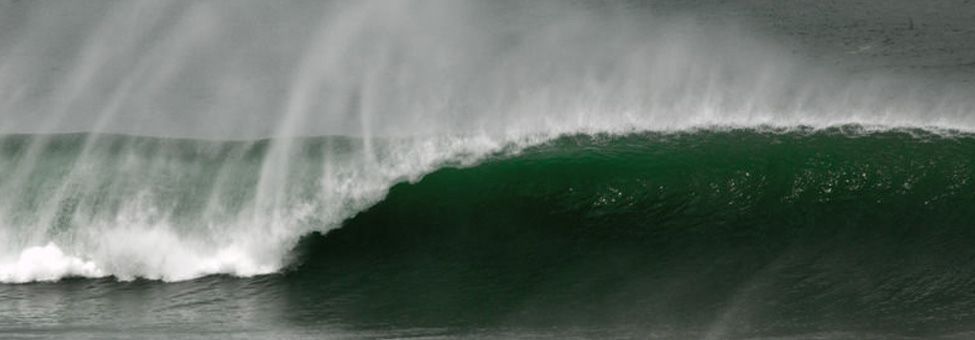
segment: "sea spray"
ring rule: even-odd
[[[47,257],[63,275],[6,269],[11,281],[49,280],[74,275],[183,280],[218,273],[246,276],[275,272],[287,265],[290,250],[300,237],[314,231],[327,232],[380,200],[394,183],[415,180],[445,165],[469,165],[498,152],[523,148],[568,134],[671,132],[734,128],[825,128],[852,123],[877,129],[916,128],[973,131],[972,89],[948,85],[916,84],[875,71],[846,75],[796,56],[742,24],[703,21],[691,16],[662,15],[613,5],[597,8],[552,1],[523,4],[465,1],[336,1],[276,7],[257,2],[180,2],[136,1],[123,3],[19,2],[5,4],[4,19],[24,15],[21,28],[3,33],[0,66],[0,131],[4,132],[0,182],[0,252],[6,268],[21,268],[33,250],[58,250]],[[95,270],[70,269],[94,264]]]

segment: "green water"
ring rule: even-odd
[[[305,235],[288,255],[288,267],[274,274],[251,277],[211,276],[176,283],[77,278],[59,282],[0,285],[0,335],[35,337],[127,337],[131,336],[244,337],[398,337],[402,336],[748,338],[778,337],[883,338],[972,335],[975,320],[975,194],[975,137],[958,133],[943,135],[917,130],[870,132],[856,126],[814,131],[720,130],[662,134],[568,136],[509,155],[491,157],[472,167],[444,167],[413,183],[395,184],[382,201],[347,218],[339,229]]]

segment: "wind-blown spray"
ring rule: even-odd
[[[287,265],[288,253],[299,237],[313,231],[328,231],[383,198],[389,187],[447,165],[469,165],[492,153],[509,152],[565,134],[664,131],[733,127],[818,128],[849,124],[879,127],[914,127],[971,131],[975,125],[968,89],[920,87],[882,74],[841,75],[798,58],[740,26],[704,22],[611,5],[596,8],[551,1],[522,4],[464,1],[375,1],[299,3],[287,8],[251,1],[223,2],[26,2],[5,4],[3,20],[22,15],[20,29],[0,34],[0,132],[7,134],[0,144],[0,282],[55,280],[65,276],[105,276],[181,280],[219,273],[248,276],[273,272]]]

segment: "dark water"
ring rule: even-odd
[[[293,265],[280,273],[246,278],[214,276],[174,283],[144,280],[119,282],[114,279],[67,279],[56,283],[0,284],[0,337],[130,338],[135,336],[220,338],[468,336],[472,337],[849,338],[965,337],[975,335],[975,148],[975,138],[965,134],[938,135],[918,130],[868,132],[854,126],[821,131],[710,131],[619,136],[567,136],[516,155],[492,158],[470,168],[443,168],[414,183],[397,184],[381,202],[347,220],[339,230],[305,236],[293,251]]]

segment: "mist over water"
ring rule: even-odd
[[[471,0],[337,1],[0,1],[0,337],[363,337],[454,336],[487,337],[833,338],[971,336],[975,283],[973,211],[975,199],[975,7],[961,0],[808,2],[804,1],[475,1]]]
[[[326,232],[381,199],[392,184],[413,180],[440,167],[471,165],[486,156],[512,152],[566,134],[665,132],[704,128],[817,128],[855,124],[882,129],[898,127],[973,131],[972,89],[949,84],[918,83],[878,71],[849,75],[799,56],[743,23],[709,22],[687,13],[659,12],[627,2],[599,4],[552,1],[443,1],[294,2],[286,6],[259,1],[3,2],[0,11],[0,131],[8,136],[0,139],[0,282],[24,282],[76,276],[184,280],[217,273],[246,276],[276,272],[289,264],[289,253],[300,237],[313,231]]]
[[[661,12],[627,3],[424,1],[385,2],[367,1],[300,2],[279,6],[252,1],[222,2],[136,1],[132,2],[4,2],[4,23],[9,23],[2,40],[2,131],[9,133],[96,132],[217,139],[307,135],[410,135],[484,133],[495,136],[585,129],[606,130],[630,128],[663,130],[715,124],[823,125],[850,123],[968,128],[972,123],[962,88],[921,88],[877,74],[850,76],[835,73],[826,65],[813,65],[749,29],[748,23],[708,22],[688,13]]]

